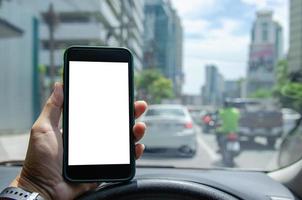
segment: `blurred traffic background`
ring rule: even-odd
[[[289,143],[282,162],[293,162],[301,156],[302,149],[302,136],[300,124],[302,101],[302,1],[298,0],[259,1],[241,0],[232,1],[194,0],[184,2],[179,0],[44,0],[0,0],[0,156],[1,161],[24,158],[30,126],[37,117],[46,99],[50,93],[54,82],[62,80],[63,66],[63,52],[69,45],[124,46],[131,50],[134,57],[135,79],[135,98],[147,101],[150,107],[146,114],[139,120],[145,122],[148,127],[144,142],[146,146],[146,154],[137,164],[176,167],[234,167],[264,170],[271,170],[280,167],[280,149],[284,141],[294,134],[296,144]],[[223,140],[218,136],[226,122],[223,115],[228,107],[234,110],[233,121],[236,127],[228,132]]]

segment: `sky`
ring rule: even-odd
[[[171,0],[173,6],[177,11],[181,19],[184,30],[183,69],[185,76],[185,82],[183,86],[183,94],[200,94],[201,87],[204,83],[205,77],[204,73],[205,65],[210,64],[215,64],[225,79],[232,80],[245,77],[246,73],[248,58],[248,51],[250,40],[250,35],[252,24],[256,17],[256,11],[261,10],[272,10],[274,14],[273,18],[283,27],[284,43],[284,53],[286,53],[288,48],[288,20],[288,8],[289,0],[185,0]]]

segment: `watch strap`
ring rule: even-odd
[[[26,191],[21,188],[15,187],[6,187],[0,194],[0,199],[5,198],[16,200],[44,200],[39,194],[39,193],[34,192],[30,192]]]

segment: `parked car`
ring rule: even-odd
[[[301,115],[299,113],[292,109],[288,108],[282,108],[282,112],[283,122],[283,130],[284,134],[286,134],[290,132],[295,126],[297,122],[301,117]]]
[[[178,154],[191,157],[195,155],[196,151],[197,142],[196,137],[196,131],[193,125],[193,122],[187,108],[181,105],[171,105],[168,104],[164,105],[150,105],[146,113],[142,116],[140,120],[146,123],[148,128],[142,142],[146,147],[146,151],[163,150],[175,150]]]

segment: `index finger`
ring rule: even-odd
[[[147,108],[147,103],[144,101],[137,101],[134,103],[135,111],[135,118],[139,118],[145,111]]]

